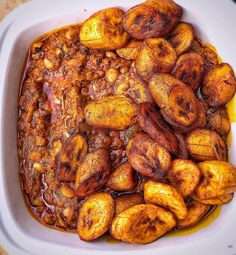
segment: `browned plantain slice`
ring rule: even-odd
[[[129,96],[138,104],[144,102],[152,102],[153,100],[148,88],[147,84],[136,74],[132,73],[128,73],[126,74],[120,74],[116,80],[115,85],[113,89],[113,94],[116,95],[120,95]]]
[[[141,41],[131,41],[131,42],[127,44],[124,48],[121,48],[117,50],[116,49],[116,53],[121,57],[128,60],[132,60],[136,59],[139,52],[143,44],[143,42]]]
[[[138,193],[133,193],[135,194],[127,194],[121,195],[116,198],[115,197],[116,206],[115,211],[115,215],[116,215],[135,205],[140,204],[144,204],[144,199],[142,195]]]
[[[109,228],[111,224],[113,218],[115,207],[115,203],[110,194],[103,192],[91,196],[84,202],[81,208],[79,213],[77,229],[78,229],[78,234],[81,240],[87,241],[91,241],[99,237],[105,233]]]
[[[219,205],[229,203],[233,198],[233,193],[228,194],[224,195],[209,199],[203,199],[197,198],[199,197],[195,194],[193,194],[192,193],[191,198],[203,204],[212,205]]]
[[[215,66],[211,69],[209,71],[204,77],[203,81],[203,85],[201,91],[203,97],[211,107],[215,107],[219,106],[224,105],[230,101],[234,95],[236,90],[236,80],[234,72],[230,65],[226,63],[222,63]]]
[[[75,186],[75,193],[78,197],[83,198],[97,191],[102,187],[105,185],[108,180],[110,172],[110,156],[107,150],[103,149],[98,149],[98,150],[88,153],[81,163],[79,167],[76,175]]]
[[[96,101],[90,102],[84,109],[85,118],[87,123],[92,126],[100,128],[104,128],[116,130],[123,130],[127,128],[136,122],[137,107],[133,100],[127,97],[119,95],[111,96],[100,99]]]
[[[168,178],[173,186],[178,190],[180,194],[184,197],[190,196],[194,191],[198,184],[199,184],[201,175],[200,172],[199,168],[197,166],[194,162],[190,160],[185,160],[177,159],[172,162],[172,165],[168,172]]]
[[[136,243],[143,244],[150,243],[154,241],[175,227],[176,223],[175,219],[172,213],[160,207],[148,204],[140,204],[129,208],[116,216],[115,217],[112,223],[110,231],[111,235],[116,239],[131,243]]]
[[[162,38],[152,38],[150,39],[146,39],[144,42],[143,46],[136,59],[135,64],[136,69],[139,75],[146,81],[148,81],[153,74],[157,72],[168,72],[174,67],[176,60],[176,54],[171,44],[164,39]]]
[[[115,169],[110,176],[109,181],[108,179],[107,185],[108,187],[114,190],[121,191],[129,191],[133,189],[137,183],[137,180],[136,180],[134,171],[132,167],[129,162],[125,162],[127,163],[124,163]]]
[[[156,12],[160,13],[164,22],[164,25],[158,36],[166,36],[177,24],[182,16],[183,12],[183,9],[173,1],[171,0],[149,0],[143,3],[143,4],[147,6],[150,6],[154,8]]]
[[[109,50],[115,50],[121,48],[125,46],[128,40],[128,33],[123,29],[121,24],[124,13],[121,9],[117,8],[109,8],[100,11],[94,14],[89,18],[85,21],[83,23],[81,27],[80,34],[80,42],[87,47],[92,49]]]
[[[203,75],[204,71],[204,61],[200,54],[194,53],[187,53],[182,55],[181,55],[178,59],[175,66],[172,71],[172,75],[176,78],[180,80],[194,90],[198,89],[202,80]]]
[[[177,56],[178,56],[186,52],[190,47],[194,40],[194,30],[191,24],[183,22],[180,22],[172,31],[168,37],[167,38],[167,39],[173,46],[176,52]]]
[[[186,141],[188,150],[189,153],[192,158],[199,161],[210,160],[226,160],[227,155],[226,148],[226,144],[225,142],[219,134],[213,130],[205,129],[195,129],[195,130],[188,134]]]
[[[144,4],[140,4],[138,5],[133,7],[126,12],[123,18],[122,23],[124,28],[133,38],[140,39],[140,40],[152,37],[156,37],[159,35],[165,24],[163,19],[161,13],[157,12],[154,8],[150,6],[145,6]]]
[[[153,107],[151,103],[140,103],[138,109],[138,122],[140,126],[143,130],[145,132],[153,139],[162,146],[170,152],[176,154],[177,154],[178,150],[178,146],[177,139],[174,133],[167,125],[162,118],[159,112]]]
[[[225,136],[229,133],[231,127],[229,117],[227,112],[225,108],[221,108],[223,109],[219,109],[209,115],[209,117],[207,127],[215,130],[222,135]]]
[[[194,123],[198,115],[198,102],[192,90],[186,85],[172,76],[168,74],[156,74],[150,79],[149,84],[149,88],[152,95],[155,101],[164,113],[173,120],[173,121],[182,126],[187,127]]]
[[[176,132],[175,135],[177,137],[178,141],[178,151],[177,158],[182,159],[188,159],[189,157],[187,148],[185,140],[185,137],[181,134]]]
[[[65,181],[74,181],[75,179],[76,173],[80,164],[82,159],[84,158],[87,153],[87,143],[85,139],[82,135],[78,134],[73,134],[75,135],[70,136],[67,140],[63,146],[59,155],[59,160],[57,169],[56,173],[58,178]]]
[[[209,71],[208,70],[219,63],[218,57],[215,51],[214,51],[209,47],[202,42],[199,38],[198,38],[194,40],[189,50],[189,52],[197,53],[201,55],[203,57],[205,65],[205,73]]]
[[[199,185],[198,186],[195,191],[195,194],[201,199],[210,199],[219,197],[232,193],[236,191],[236,170],[234,166],[227,162],[221,161],[205,161],[199,163],[198,166],[201,170],[202,178]]]
[[[198,223],[210,209],[210,205],[203,204],[193,200],[191,200],[187,205],[188,212],[186,218],[178,221],[177,224],[178,227],[184,228],[192,226]]]
[[[126,148],[126,155],[130,163],[134,169],[146,176],[155,178],[160,179],[165,175],[170,167],[171,163],[171,157],[168,151],[157,143],[146,134],[141,133],[136,135],[133,139],[130,140]]]
[[[158,205],[172,211],[179,220],[184,219],[187,215],[187,208],[183,199],[179,192],[173,187],[169,185],[162,183],[153,181],[149,180],[151,181],[147,181],[144,185],[144,199],[146,203],[155,204],[153,205]]]

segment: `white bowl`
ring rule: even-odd
[[[43,0],[30,2],[11,13],[2,23],[0,29],[0,92],[1,100],[0,111],[1,123],[0,130],[1,134],[0,155],[1,170],[0,175],[0,222],[1,226],[0,241],[11,254],[58,254],[81,254],[98,254],[107,255],[111,253],[116,254],[155,254],[164,255],[192,253],[191,255],[199,254],[230,255],[236,254],[236,236],[235,232],[236,222],[236,199],[224,206],[221,214],[211,225],[188,236],[165,237],[149,245],[134,245],[123,243],[112,244],[105,242],[103,238],[91,243],[80,241],[77,235],[53,230],[43,226],[31,217],[24,203],[18,176],[18,164],[16,143],[17,137],[17,99],[24,61],[28,47],[33,39],[52,29],[65,25],[82,21],[97,10],[112,6],[120,6],[126,9],[142,1],[138,0],[105,0],[101,1],[89,0],[85,1],[81,0]],[[236,30],[236,6],[229,0],[207,0],[176,0],[185,10],[184,20],[191,22],[195,27],[198,34],[207,41],[214,44],[223,60],[236,68],[236,52],[235,48]],[[236,164],[236,159],[234,155],[236,150],[236,124],[232,123],[233,142],[230,151],[230,161]]]

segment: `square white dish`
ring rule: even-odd
[[[0,115],[1,119],[0,126],[1,137],[0,152],[0,214],[4,238],[8,239],[6,246],[12,254],[16,254],[12,247],[17,246],[22,253],[27,252],[31,254],[82,254],[117,254],[121,253],[126,254],[145,254],[145,253],[162,255],[191,253],[191,255],[199,254],[230,255],[236,254],[236,236],[234,231],[236,224],[236,200],[223,207],[221,214],[211,225],[188,236],[165,237],[151,244],[142,246],[123,243],[111,244],[106,242],[102,239],[89,243],[80,241],[77,235],[53,230],[45,227],[32,218],[25,206],[20,188],[18,173],[18,163],[16,145],[17,135],[16,131],[17,123],[17,109],[18,91],[24,62],[28,47],[33,39],[52,29],[82,21],[96,11],[105,8],[113,6],[119,6],[126,9],[143,1],[140,0],[107,0],[101,1],[89,0],[85,1],[79,0],[42,0],[40,1],[32,1],[13,12],[1,25],[0,32],[0,79],[1,89],[0,94],[1,98]],[[236,21],[236,6],[229,0],[224,1],[220,0],[213,1],[209,0],[176,0],[185,10],[184,20],[188,21],[194,25],[199,36],[216,47],[223,60],[231,64],[236,72],[236,54],[235,47],[236,31],[232,26]],[[236,123],[232,123],[232,144],[230,150],[230,161],[236,165]],[[229,249],[229,245],[234,246]]]

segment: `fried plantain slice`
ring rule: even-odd
[[[203,85],[201,91],[203,97],[211,107],[215,107],[224,105],[230,101],[234,95],[236,90],[236,80],[234,72],[232,68],[229,64],[226,63],[222,63],[215,66],[211,69],[209,71],[204,77],[203,81]]]
[[[127,43],[129,37],[127,32],[123,29],[121,23],[124,13],[121,9],[117,8],[109,8],[100,11],[94,14],[89,18],[83,22],[80,32],[80,40],[81,44],[91,49],[110,50],[115,50],[124,47]]]
[[[136,59],[139,52],[143,44],[143,42],[141,41],[131,41],[131,42],[127,44],[124,48],[117,49],[116,52],[119,56],[123,58],[128,60],[132,60]]]
[[[183,198],[177,190],[173,187],[169,185],[162,183],[150,180],[151,181],[147,181],[144,185],[144,199],[146,203],[148,203],[161,206],[171,211],[175,214],[176,218],[180,220],[185,218],[187,215],[187,208],[183,199]]]
[[[222,138],[216,131],[207,129],[195,129],[195,130],[188,134],[187,138],[186,139],[187,148],[189,153],[192,158],[199,161],[210,160],[226,160],[227,156],[226,148],[226,144],[224,140]]]
[[[153,102],[153,100],[148,88],[147,84],[136,74],[134,73],[129,73],[125,74],[120,74],[116,80],[115,85],[113,89],[113,94],[116,95],[130,96],[137,104],[144,102]]]
[[[193,193],[200,181],[201,174],[199,169],[196,164],[193,161],[189,160],[185,160],[177,159],[173,161],[172,160],[172,165],[168,172],[168,178],[170,181],[171,185],[172,185],[178,190],[180,194],[184,197],[190,196]]]
[[[191,89],[186,85],[172,76],[168,74],[156,74],[149,80],[149,88],[152,95],[155,101],[162,111],[175,122],[180,125],[186,127],[192,125],[195,121],[198,115],[198,102],[195,95]]]
[[[107,185],[108,187],[114,190],[121,191],[128,191],[132,190],[136,186],[137,182],[135,174],[133,169],[129,162],[125,162],[114,170],[110,176],[109,181],[108,179]]]
[[[164,39],[162,38],[151,38],[145,40],[143,46],[140,51],[135,61],[135,67],[138,74],[146,81],[148,81],[153,74],[157,72],[161,72],[166,73],[170,71],[174,66],[176,61],[176,54],[174,49],[170,43]]]
[[[161,115],[154,107],[151,103],[141,103],[138,107],[138,122],[140,126],[143,130],[145,132],[153,139],[162,146],[170,152],[176,154],[177,154],[178,150],[178,146],[177,139],[174,133],[167,125],[162,118]]]
[[[203,204],[193,200],[191,200],[187,205],[188,212],[186,218],[178,221],[177,224],[178,227],[184,228],[192,226],[198,223],[210,209],[210,205]]]
[[[131,243],[145,244],[150,243],[154,241],[175,227],[176,223],[175,219],[172,213],[160,207],[148,204],[140,204],[129,208],[122,212],[117,215],[112,222],[110,232],[113,237],[119,240]]]
[[[144,204],[144,199],[142,195],[138,193],[133,193],[135,194],[127,194],[121,195],[116,198],[115,199],[116,206],[115,209],[115,215],[117,215],[122,212],[131,207],[138,204]]]
[[[135,170],[141,173],[146,176],[151,177],[158,179],[162,179],[162,178],[167,172],[170,167],[171,163],[171,157],[168,151],[157,143],[146,134],[140,133],[130,140],[126,148],[126,155],[130,163]]]
[[[136,122],[137,107],[133,100],[127,97],[119,95],[114,96],[110,96],[88,103],[84,109],[85,118],[87,123],[88,124],[95,127],[116,130],[124,130]]]
[[[223,136],[226,136],[230,131],[231,126],[230,123],[229,117],[227,112],[225,108],[220,108],[222,109],[219,109],[209,115],[207,127],[215,130],[220,134]]]
[[[180,80],[190,87],[191,89],[196,90],[199,88],[204,72],[204,61],[200,54],[194,53],[187,53],[182,55],[178,58],[175,66],[172,70],[172,75],[176,78]]]
[[[174,48],[176,52],[177,56],[179,56],[184,53],[189,49],[192,44],[194,40],[194,30],[192,25],[188,23],[184,22],[180,22],[172,31],[168,37],[167,36],[167,40],[171,43]]]
[[[76,175],[75,186],[75,193],[78,197],[83,198],[97,191],[102,187],[105,185],[108,180],[110,172],[110,155],[107,150],[103,149],[98,149],[98,150],[88,153],[81,163],[79,167]]]
[[[177,136],[178,144],[178,151],[177,158],[180,159],[188,159],[189,157],[187,148],[185,140],[185,137],[183,136],[184,135],[176,132],[175,133],[176,138]]]
[[[193,199],[196,201],[197,201],[203,204],[212,205],[219,205],[229,203],[233,198],[233,193],[228,194],[224,195],[209,199],[200,199],[196,194],[192,194],[191,197]]]
[[[67,140],[63,146],[59,155],[58,165],[57,168],[56,173],[57,177],[61,180],[68,181],[74,181],[75,179],[76,173],[80,164],[82,159],[84,158],[87,153],[87,149],[88,147],[86,140],[83,136],[77,133],[72,135],[67,139]]]
[[[221,161],[205,161],[199,163],[198,166],[201,170],[202,178],[199,185],[198,186],[195,191],[195,194],[201,199],[210,199],[215,198],[232,193],[236,191],[236,170],[234,166],[227,162]]]
[[[78,220],[77,228],[78,234],[81,240],[87,241],[91,241],[98,238],[106,232],[110,227],[113,218],[115,207],[115,203],[110,194],[104,192],[100,192],[91,196],[85,201],[80,209]]]

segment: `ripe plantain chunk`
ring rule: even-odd
[[[143,46],[136,59],[135,64],[136,69],[139,75],[146,81],[148,81],[153,74],[157,72],[162,72],[166,73],[170,71],[174,66],[176,61],[176,54],[171,44],[164,39],[162,38],[151,38],[145,40]]]
[[[203,75],[204,71],[204,61],[200,54],[194,53],[187,53],[182,55],[181,55],[178,59],[175,66],[172,71],[172,75],[176,78],[180,80],[194,90],[198,89],[202,80]]]
[[[198,115],[198,102],[195,95],[191,89],[186,85],[172,76],[168,74],[156,74],[150,79],[149,84],[149,88],[152,95],[155,101],[162,111],[175,122],[180,125],[185,127],[192,125],[195,121]]]
[[[203,204],[212,205],[219,205],[229,203],[233,198],[233,193],[228,194],[224,195],[209,199],[200,199],[196,194],[192,194],[191,197],[193,199]]]
[[[203,81],[203,85],[201,90],[203,97],[211,107],[215,107],[224,105],[230,101],[234,95],[236,90],[236,80],[234,72],[230,65],[226,63],[222,63],[215,66],[211,69],[209,71],[204,77]]]
[[[127,97],[119,95],[111,96],[100,99],[96,101],[90,102],[84,109],[85,117],[87,124],[95,127],[102,128],[117,130],[124,130],[136,122],[137,107],[133,100]]]
[[[194,31],[192,25],[189,24],[184,22],[180,22],[172,31],[168,37],[167,38],[167,39],[173,46],[178,56],[184,53],[189,49],[191,45],[194,40]]]
[[[116,52],[119,56],[123,58],[128,60],[132,60],[136,59],[137,56],[142,46],[143,42],[139,41],[131,41],[131,42],[127,44],[124,48],[117,49]]]
[[[87,153],[87,143],[84,137],[79,134],[75,134],[71,136],[70,136],[63,146],[63,147],[59,155],[59,160],[57,169],[56,173],[58,178],[65,181],[74,181],[75,179],[76,173],[80,164],[82,159],[84,158]]]
[[[116,239],[131,243],[145,244],[150,243],[154,241],[175,227],[176,223],[175,219],[172,213],[160,207],[148,204],[140,204],[129,208],[116,216],[115,217],[112,223],[110,231],[111,235]]]
[[[133,189],[134,189],[135,185],[137,184],[134,171],[132,167],[129,162],[125,162],[127,163],[124,163],[115,169],[110,176],[109,181],[108,179],[107,185],[108,187],[114,190],[121,191],[129,191]]]
[[[187,208],[183,199],[179,192],[173,187],[169,185],[163,183],[152,181],[147,181],[144,185],[144,198],[146,203],[148,203],[161,206],[171,211],[175,214],[176,218],[180,220],[185,218],[187,215]]]
[[[91,196],[84,202],[81,208],[79,213],[77,229],[78,229],[78,234],[81,240],[87,241],[91,241],[99,237],[105,233],[109,228],[111,224],[113,218],[115,207],[115,203],[110,194],[103,192]]]
[[[116,198],[115,197],[116,206],[115,211],[115,215],[116,215],[135,205],[140,204],[144,204],[144,199],[142,195],[138,193],[133,193],[135,194],[127,194],[121,195]]]
[[[209,211],[210,207],[210,205],[202,204],[196,201],[192,200],[187,204],[187,206],[188,212],[186,218],[177,222],[177,226],[180,227],[184,228],[192,226],[199,222],[205,214]]]
[[[98,149],[98,150],[88,153],[81,163],[79,167],[76,175],[75,186],[75,193],[78,197],[83,198],[97,191],[106,184],[107,181],[109,177],[110,171],[110,156],[107,150],[103,149]]]
[[[122,27],[121,23],[124,13],[121,9],[117,8],[109,8],[100,11],[94,14],[89,18],[83,22],[80,32],[80,42],[85,46],[91,49],[110,50],[115,50],[121,48],[125,46],[128,40],[128,34]]]
[[[226,148],[226,144],[225,142],[219,134],[213,130],[205,129],[195,129],[195,130],[188,134],[186,141],[188,151],[192,158],[199,161],[210,160],[226,160],[227,155]]]
[[[145,132],[153,139],[162,146],[170,152],[176,154],[177,154],[178,150],[178,146],[177,139],[174,133],[167,125],[162,118],[160,113],[153,107],[151,103],[140,103],[138,109],[138,122],[140,126],[143,130]]]
[[[200,179],[201,176],[200,171],[196,164],[193,161],[189,160],[185,160],[177,159],[172,162],[172,166],[168,172],[168,178],[173,186],[178,190],[183,197],[186,197],[191,195],[192,194],[199,183]]]
[[[167,172],[170,167],[171,163],[171,157],[168,151],[157,143],[146,134],[141,133],[136,135],[133,139],[130,140],[126,148],[126,155],[130,163],[136,171],[141,173],[146,176],[151,177],[158,179],[162,179]]]
[[[195,191],[195,194],[201,199],[210,199],[215,198],[232,193],[236,191],[236,170],[234,166],[227,162],[221,161],[206,161],[199,163],[198,166],[200,168],[202,176],[202,179],[199,184]]]

